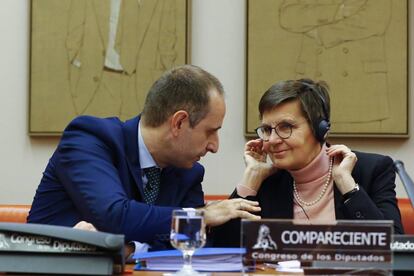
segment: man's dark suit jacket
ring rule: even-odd
[[[335,185],[334,190],[335,211],[336,219],[359,220],[394,220],[394,234],[403,233],[400,213],[398,208],[395,190],[395,172],[393,168],[393,162],[391,158],[386,156],[368,153],[356,152],[358,160],[352,174],[354,181],[360,185],[360,190],[344,204],[341,194]],[[262,184],[256,196],[249,196],[247,199],[258,201],[261,208],[261,218],[268,218],[293,219],[293,180],[290,174],[286,170],[281,170],[266,179]],[[217,246],[240,246],[240,220],[233,220],[213,230],[214,244]],[[235,190],[231,196],[233,198],[240,197]]]
[[[109,118],[103,119],[87,116],[81,116],[72,121],[65,130],[58,146],[47,166],[40,184],[37,189],[28,218],[28,222],[68,226],[72,226],[83,220],[91,223],[99,230],[108,232],[125,234],[126,241],[133,240],[150,243],[168,239],[171,225],[171,216],[172,210],[178,207],[197,207],[204,205],[203,194],[201,184],[204,174],[204,169],[198,162],[190,169],[181,169],[174,167],[167,167],[162,170],[161,185],[158,198],[154,206],[143,203],[143,188],[138,153],[138,124],[140,117],[133,118],[125,123],[116,118]]]

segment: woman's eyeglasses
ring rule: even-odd
[[[274,130],[277,135],[282,139],[286,139],[290,137],[292,133],[293,125],[289,123],[283,122],[282,122],[273,127],[266,125],[261,126],[255,129],[256,132],[260,139],[264,141],[269,141],[270,138],[273,130]]]

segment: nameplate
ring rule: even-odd
[[[91,245],[80,242],[61,239],[56,238],[42,235],[34,235],[25,233],[15,232],[0,232],[0,251],[21,252],[37,252],[60,253],[86,253],[97,252],[99,251],[96,246]]]
[[[394,252],[398,252],[414,254],[414,235],[394,235],[393,238],[394,238],[391,244],[391,250]]]
[[[338,221],[334,224],[298,224],[290,220],[264,219],[259,221],[247,220],[242,220],[241,232],[242,238],[242,247],[246,248],[244,259],[247,264],[256,263],[275,263],[282,261],[299,260],[304,266],[323,267],[331,267],[335,266],[346,267],[361,267],[365,266],[386,268],[392,266],[392,253],[390,249],[393,227],[392,221]]]
[[[407,271],[414,272],[414,235],[394,235],[393,240],[391,244],[391,249],[393,252],[393,271]],[[409,275],[413,275],[412,273]]]
[[[42,274],[53,274],[65,275],[69,274],[78,275],[111,275],[115,272],[122,272],[124,268],[124,236],[110,233],[80,230],[68,227],[36,224],[0,223],[0,272]]]

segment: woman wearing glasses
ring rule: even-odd
[[[259,111],[261,124],[256,130],[259,139],[249,141],[245,147],[245,159],[246,167],[242,180],[231,196],[246,198],[258,201],[261,206],[261,218],[280,218],[293,219],[312,223],[318,220],[332,221],[338,219],[394,220],[394,233],[403,233],[400,214],[397,204],[395,189],[395,176],[392,159],[386,156],[352,151],[345,145],[328,145],[325,141],[329,128],[330,103],[327,84],[323,82],[316,83],[307,79],[278,82],[265,92],[259,103]],[[239,232],[239,221],[233,221],[215,230],[215,244],[220,245],[239,245],[239,239],[233,234]],[[268,157],[272,163],[266,162]]]

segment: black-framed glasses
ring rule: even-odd
[[[282,122],[273,127],[266,125],[261,126],[255,129],[256,132],[260,139],[264,141],[269,141],[270,138],[272,134],[273,129],[277,135],[282,139],[286,139],[290,137],[292,133],[293,125],[285,122]]]

